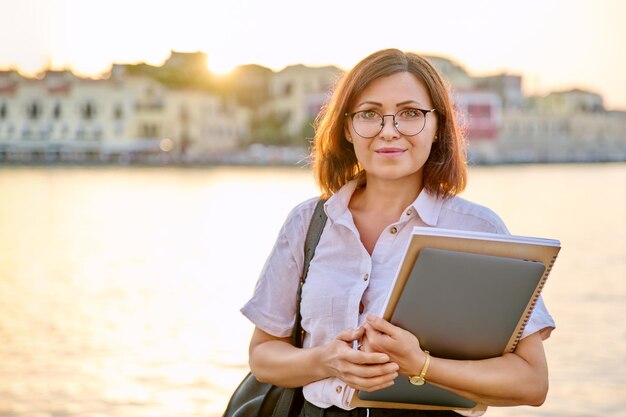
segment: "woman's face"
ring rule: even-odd
[[[346,138],[353,143],[356,156],[366,173],[368,183],[374,179],[395,180],[412,178],[421,182],[423,167],[429,155],[437,130],[437,118],[434,111],[423,115],[426,119],[423,129],[418,134],[410,136],[415,131],[412,118],[421,116],[414,109],[429,110],[433,108],[432,101],[425,84],[409,72],[402,72],[374,80],[356,99],[354,107],[349,109],[349,113],[367,111],[346,119]],[[384,126],[377,135],[375,122],[370,120],[378,117],[375,113],[382,115],[396,115],[396,121],[399,125],[400,131],[395,128],[392,116],[384,116]],[[367,123],[371,123],[371,130],[367,130]],[[375,134],[372,138],[363,137]]]

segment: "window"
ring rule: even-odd
[[[114,123],[114,135],[117,137],[122,136],[122,135],[124,132],[125,126],[123,122],[119,121]]]
[[[60,119],[62,115],[61,103],[55,103],[54,107],[53,108],[53,118],[56,120]]]
[[[80,110],[81,112],[81,116],[82,116],[84,120],[90,120],[94,118],[96,113],[96,109],[94,104],[92,102],[88,101],[87,102],[83,104]]]
[[[39,139],[44,140],[50,139],[52,132],[52,126],[48,123],[43,123],[39,128]]]
[[[15,127],[13,123],[9,122],[9,123],[6,128],[6,137],[7,139],[11,139],[13,136],[15,131]]]
[[[42,108],[41,104],[35,101],[34,101],[27,105],[27,110],[26,108],[28,118],[32,120],[36,120],[41,116]]]
[[[155,124],[150,124],[148,123],[141,126],[141,135],[145,138],[153,138],[158,136],[158,126]]]
[[[30,124],[27,123],[22,126],[22,139],[31,139],[32,133],[32,126],[31,128]]]
[[[114,107],[113,116],[113,117],[115,120],[119,120],[123,119],[124,115],[123,108],[121,104],[119,104]]]
[[[98,124],[93,129],[93,139],[94,139],[98,141],[102,140],[103,134],[103,130],[102,126]]]
[[[85,139],[86,135],[86,131],[85,127],[81,124],[78,126],[77,126],[75,135],[76,139],[80,140]]]
[[[189,110],[187,106],[185,105],[184,105],[180,107],[179,115],[179,119],[181,123],[187,123],[189,120],[190,119],[189,114]]]

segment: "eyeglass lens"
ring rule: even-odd
[[[423,129],[425,125],[426,117],[423,112],[416,109],[404,109],[393,115],[382,115],[375,111],[369,110],[357,112],[352,115],[352,123],[356,133],[365,138],[371,138],[376,136],[381,132],[384,127],[384,117],[392,117],[398,132],[406,136],[413,136],[419,134]]]

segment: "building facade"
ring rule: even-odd
[[[199,53],[173,53],[161,68],[147,65],[113,65],[109,74],[98,80],[80,78],[67,71],[47,71],[34,79],[23,77],[15,71],[0,71],[0,162],[58,161],[169,162],[265,163],[292,162],[303,158],[314,134],[312,124],[343,71],[334,66],[314,67],[294,65],[277,72],[255,65],[238,67],[221,86],[205,66],[206,55]],[[449,82],[457,113],[467,139],[470,161],[478,163],[597,161],[626,161],[626,112],[606,111],[601,95],[580,89],[555,92],[539,97],[525,97],[522,91],[522,79],[519,75],[502,74],[474,77],[457,64],[443,57],[428,57]]]
[[[338,68],[333,66],[317,67],[308,67],[301,64],[287,67],[273,76],[270,85],[270,104],[267,109],[277,116],[280,120],[284,121],[284,129],[286,134],[291,136],[302,137],[304,146],[307,142],[303,134],[310,128],[313,121],[326,101],[331,90],[342,71]]]
[[[237,148],[248,136],[248,112],[210,92],[185,89],[172,89],[149,77],[126,74],[123,66],[113,66],[109,77],[99,80],[78,78],[68,71],[47,71],[38,79],[24,78],[14,71],[0,72],[0,161],[28,161],[37,160],[52,161],[118,160],[122,162],[134,159],[152,162],[177,160],[181,157],[200,160],[209,159],[226,150]]]
[[[552,92],[544,96],[525,97],[522,91],[522,77],[517,75],[503,74],[474,77],[469,75],[461,66],[441,57],[435,57],[430,60],[450,83],[454,102],[468,141],[469,162],[480,163],[560,162],[626,161],[626,111],[605,111],[602,97],[596,93],[580,89]]]

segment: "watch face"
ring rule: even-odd
[[[409,377],[409,382],[414,385],[423,385],[425,381],[424,379],[419,376],[413,376]]]

